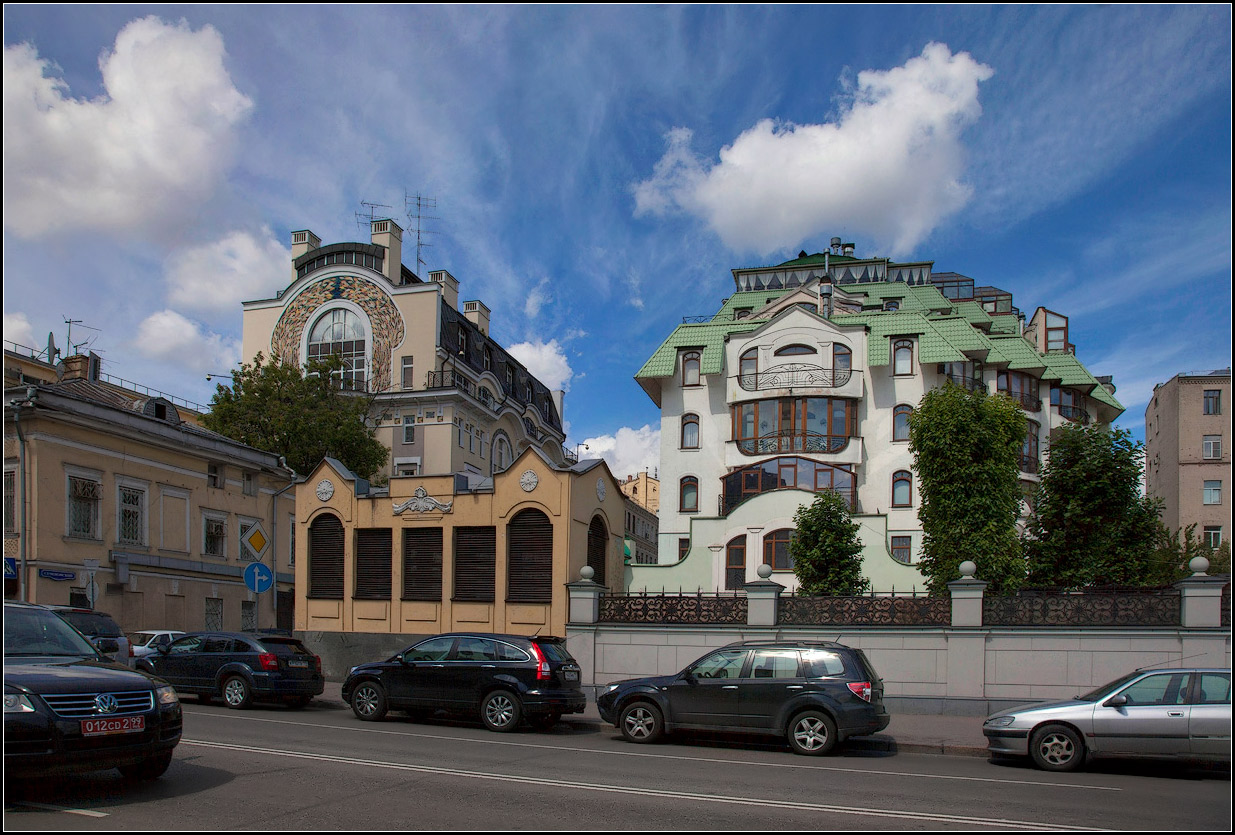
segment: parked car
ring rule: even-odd
[[[105,655],[121,664],[132,665],[132,655],[130,642],[114,619],[107,613],[87,608],[70,606],[53,605],[47,607],[58,614],[89,639]],[[115,640],[114,648],[106,641]]]
[[[176,691],[167,683],[109,660],[67,622],[46,607],[6,601],[4,607],[4,762],[5,774],[23,777],[69,772],[84,772],[115,768],[130,779],[154,779],[166,772],[182,733],[182,712]]]
[[[580,686],[580,668],[561,638],[480,633],[451,633],[428,638],[383,661],[362,664],[351,668],[341,691],[357,717],[366,721],[382,720],[391,708],[427,715],[441,709],[454,714],[477,715],[488,730],[504,732],[516,729],[523,718],[539,730],[553,727],[564,714],[583,712],[587,699]]]
[[[166,646],[174,639],[185,634],[182,630],[145,630],[138,632],[130,633],[127,637],[132,648],[132,656],[136,658],[144,657],[155,652],[159,646]]]
[[[325,689],[320,659],[295,638],[231,632],[192,632],[184,635],[137,661],[138,667],[171,683],[178,692],[197,695],[204,702],[220,695],[229,708],[245,709],[254,701],[279,701],[295,708],[302,708]]]
[[[650,743],[673,731],[690,730],[772,735],[786,738],[795,753],[817,756],[831,752],[836,744],[852,736],[875,733],[887,726],[889,718],[883,703],[883,683],[863,651],[833,642],[793,641],[750,641],[731,644],[705,655],[677,674],[632,679],[609,684],[596,700],[602,719],[618,728],[628,741]]]
[[[1071,700],[1031,704],[997,712],[986,719],[983,728],[991,754],[1029,756],[1038,768],[1059,772],[1076,770],[1090,757],[1168,757],[1231,761],[1231,670],[1215,668],[1179,668],[1135,671]]]

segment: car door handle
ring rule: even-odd
[[[721,687],[721,689],[728,690],[737,690],[739,686],[735,685],[726,685]]]
[[[495,668],[495,665],[491,664],[484,664],[486,665],[482,665],[482,669],[490,669]]]
[[[803,689],[803,685],[787,685],[786,690],[799,690]]]
[[[1183,717],[1185,714],[1181,711],[1168,711],[1168,717]]]

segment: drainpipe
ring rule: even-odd
[[[19,442],[19,499],[20,503],[19,544],[20,561],[19,574],[19,599],[23,602],[28,602],[27,575],[27,508],[26,485],[26,442],[21,428],[20,421],[23,406],[33,406],[37,396],[37,389],[31,385],[26,391],[26,399],[13,403],[15,427]]]
[[[273,599],[274,625],[277,629],[278,621],[278,586],[277,576],[278,546],[277,538],[278,522],[278,517],[277,503],[280,496],[288,490],[295,486],[297,477],[295,471],[287,467],[285,457],[279,456],[279,465],[286,473],[286,477],[290,480],[288,484],[273,494],[271,501],[271,524],[272,539],[271,546],[274,580],[272,586]]]

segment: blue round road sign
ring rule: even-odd
[[[244,571],[244,581],[247,588],[256,593],[262,593],[269,590],[273,584],[274,577],[271,571],[265,564],[258,562],[248,564]]]

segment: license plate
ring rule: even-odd
[[[578,680],[579,673],[575,671],[568,671],[563,671],[564,680],[569,681],[574,681]]]
[[[135,733],[145,731],[145,716],[138,716],[85,719],[81,721],[81,731],[84,736],[93,736],[115,734]]]
[[[292,659],[287,662],[289,667],[302,668],[306,668],[310,665],[307,660],[302,660]]]

